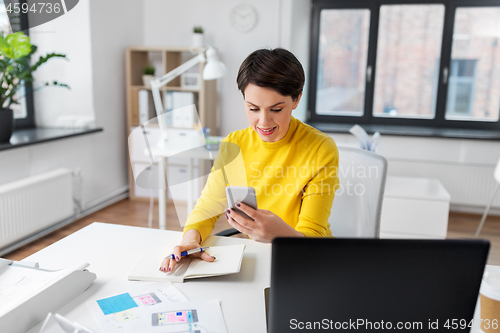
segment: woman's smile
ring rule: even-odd
[[[264,127],[257,127],[258,131],[259,129],[260,134],[268,136],[273,134],[277,128],[277,126],[273,126],[275,127],[262,128]]]

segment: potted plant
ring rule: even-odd
[[[192,48],[200,48],[204,46],[204,39],[203,28],[200,26],[195,26],[193,31],[192,38]]]
[[[150,82],[153,78],[154,80],[155,67],[148,64],[143,69],[143,75],[142,77],[143,81],[143,85],[147,87],[150,87]]]
[[[13,129],[14,118],[13,111],[10,107],[13,104],[18,104],[16,93],[23,86],[23,82],[32,82],[33,78],[32,73],[45,62],[54,57],[60,57],[64,58],[67,56],[62,54],[50,53],[44,56],[40,56],[37,62],[30,66],[31,57],[30,56],[36,52],[37,47],[31,44],[29,37],[22,32],[15,32],[4,37],[3,33],[0,33],[0,103],[1,107],[0,112],[0,143],[9,142]],[[62,84],[55,81],[51,83],[45,83],[44,86],[51,85],[69,88],[66,84]]]

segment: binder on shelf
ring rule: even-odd
[[[185,107],[194,104],[195,100],[194,97],[194,93],[190,92],[181,92],[174,91],[172,94],[172,127],[189,128],[194,128],[195,118],[194,111],[191,109],[185,110],[187,109],[181,110]]]
[[[164,105],[166,116],[167,126],[172,127],[173,125],[173,112],[172,114],[173,108],[173,95],[172,97],[173,92],[171,91],[166,91],[164,94]]]
[[[143,124],[147,122],[152,118],[156,117],[156,113],[153,99],[152,94],[149,90],[141,89],[138,93],[139,115],[139,124]]]

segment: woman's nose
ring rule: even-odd
[[[272,123],[271,118],[268,113],[269,112],[262,112],[259,121],[262,127],[264,127]]]

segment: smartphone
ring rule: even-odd
[[[252,187],[230,186],[226,186],[226,194],[228,201],[228,208],[232,209],[245,218],[254,220],[236,207],[236,203],[241,202],[257,210],[257,202],[255,189]]]
[[[152,326],[161,326],[165,325],[176,324],[193,323],[198,321],[197,310],[193,309],[191,310],[187,310],[167,312],[153,313],[152,316]]]

